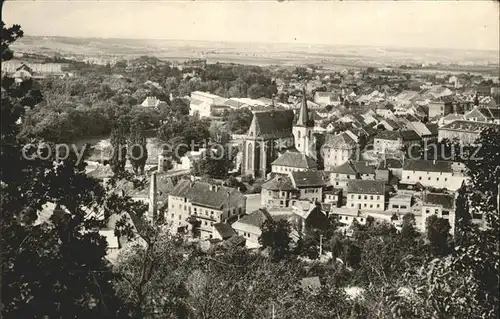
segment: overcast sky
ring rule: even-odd
[[[19,23],[27,35],[37,35],[118,38],[184,39],[189,40],[300,43],[342,45],[364,45],[499,50],[499,3],[492,1],[425,1],[319,2],[312,1],[290,2],[260,1],[256,2],[228,1],[211,2],[205,1],[176,2],[167,0],[150,2],[112,1],[38,1],[8,1],[3,5],[2,20],[8,24]]]

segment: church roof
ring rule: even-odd
[[[271,110],[269,111],[255,112],[253,119],[248,132],[248,135],[252,137],[260,137],[264,139],[275,139],[283,137],[288,137],[292,136],[292,129],[294,117],[294,113],[293,110]]]
[[[297,123],[296,125],[298,126],[311,127],[315,125],[309,120],[309,118],[306,95],[305,89],[304,88],[301,106],[299,110],[299,114]]]

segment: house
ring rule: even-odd
[[[243,217],[239,220],[233,223],[232,227],[240,237],[241,236],[246,239],[246,247],[250,249],[260,248],[259,239],[261,235],[261,227],[266,220],[272,220],[272,217],[266,209],[260,209],[255,211],[250,214]]]
[[[166,103],[162,101],[161,101],[157,98],[156,97],[148,96],[141,104],[142,107],[147,108],[157,108],[162,105],[166,105]]]
[[[451,113],[453,113],[453,104],[455,101],[453,97],[449,96],[444,96],[436,98],[435,98],[430,101],[428,105],[429,111],[428,118],[430,119],[434,119],[440,117],[445,116]]]
[[[388,158],[383,160],[380,167],[382,169],[387,169],[394,176],[401,178],[403,169],[403,164],[402,160],[394,158]]]
[[[396,131],[382,131],[375,136],[374,141],[374,151],[377,153],[395,152],[401,150],[403,146],[402,136]]]
[[[457,120],[442,126],[438,128],[438,141],[441,141],[445,139],[452,141],[456,139],[462,144],[465,145],[473,144],[479,137],[482,131],[488,128],[499,128],[498,124],[470,121]]]
[[[288,175],[276,175],[270,180],[264,183],[261,187],[261,206],[269,208],[282,208],[291,207],[292,202],[299,198],[299,191],[295,187],[291,179]]]
[[[415,99],[419,96],[419,92],[415,91],[405,90],[396,96],[392,98],[395,104],[396,108],[400,107],[404,107],[410,105],[413,101]]]
[[[333,207],[340,207],[342,203],[342,189],[341,189],[331,187],[323,192],[324,197],[323,200],[324,203],[331,204],[335,206]]]
[[[449,114],[440,118],[438,122],[438,125],[441,126],[446,125],[455,121],[460,120],[464,121],[465,120],[464,115],[460,114],[451,113]]]
[[[271,163],[271,172],[276,173],[287,174],[291,172],[300,171],[314,170],[317,168],[317,164],[315,160],[308,156],[304,154],[291,150],[293,151],[288,150],[277,158],[274,162]]]
[[[190,115],[199,114],[200,117],[207,117],[211,116],[211,110],[212,106],[217,105],[224,105],[226,99],[213,94],[206,92],[196,91],[191,93],[190,106]]]
[[[382,128],[385,130],[389,131],[393,131],[397,130],[401,128],[401,127],[402,126],[393,120],[389,119],[385,119],[381,121],[380,121],[377,126],[378,128]]]
[[[329,226],[330,222],[328,218],[328,213],[323,211],[322,206],[318,203],[305,200],[300,200],[295,203],[292,208],[293,217],[288,219],[291,223],[296,228],[298,232],[303,234],[306,229],[317,229],[324,230]]]
[[[344,164],[331,168],[329,172],[329,184],[336,188],[340,188],[347,191],[348,182],[357,178],[357,173],[352,166],[350,162],[345,162]]]
[[[426,160],[405,160],[403,167],[402,178],[401,183],[410,184],[414,185],[418,183],[424,186],[439,189],[446,189],[455,190],[460,187],[464,179],[463,173],[456,171],[453,166],[453,162],[448,161]]]
[[[168,211],[165,217],[166,222],[171,225],[171,231],[175,233],[188,230],[190,226],[195,221],[199,223],[200,238],[213,238],[213,225],[220,222],[225,222],[229,219],[242,215],[246,210],[246,197],[240,192],[237,189],[203,182],[193,182],[189,180],[180,180],[168,196]]]
[[[339,166],[343,164],[349,160],[355,152],[357,147],[357,143],[346,133],[345,132],[335,135],[331,134],[327,134],[325,138],[325,143],[322,147],[321,154],[323,157],[324,166],[326,170],[330,170],[332,167]]]
[[[412,212],[412,204],[413,196],[409,194],[399,194],[399,193],[394,196],[389,198],[388,210],[393,212],[399,215],[400,214],[404,215],[404,214]]]
[[[451,194],[441,193],[424,193],[422,205],[421,210],[422,215],[421,222],[419,227],[422,232],[426,232],[426,221],[429,216],[435,215],[439,218],[447,219],[451,228],[450,232],[453,236],[455,225],[455,196]]]
[[[479,122],[490,123],[500,124],[500,109],[496,108],[480,107],[482,108],[476,107],[470,111],[464,114],[464,120],[469,121]]]
[[[212,230],[213,237],[211,238],[215,239],[226,240],[232,237],[237,235],[237,234],[232,228],[229,224],[220,222],[219,223],[215,223],[213,226],[213,232]]]
[[[437,138],[438,133],[437,132],[437,128],[438,127],[433,124],[427,124],[427,125],[419,121],[413,121],[415,122],[410,122],[408,126],[416,133],[417,133],[421,140],[426,141],[428,141]]]
[[[355,171],[357,172],[357,176],[363,180],[374,180],[375,178],[375,167],[371,165],[369,161],[360,160],[358,161],[351,161],[351,165],[353,166]]]
[[[340,96],[338,93],[332,92],[315,92],[314,98],[314,102],[319,105],[324,106],[328,105],[337,106],[341,104]]]
[[[326,183],[323,177],[323,173],[318,171],[306,171],[298,172],[299,171],[290,173],[291,180],[295,189],[299,190],[299,198],[303,200],[308,200],[312,202],[321,201],[323,197],[322,194],[322,190]]]
[[[351,180],[348,185],[347,194],[347,208],[361,210],[383,211],[385,208],[385,195],[386,191],[385,186],[385,182],[374,180]]]

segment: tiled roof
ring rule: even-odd
[[[500,119],[500,109],[496,108],[481,108],[479,109],[482,114],[489,119],[493,120],[494,119]]]
[[[223,239],[226,239],[236,235],[236,232],[232,229],[230,225],[225,223],[219,222],[221,223],[215,223],[213,226]]]
[[[239,223],[254,226],[260,228],[265,221],[267,220],[271,220],[272,216],[264,209],[259,209],[246,216],[243,217],[238,221],[234,224]]]
[[[188,198],[193,204],[218,209],[220,209],[224,203],[236,196],[243,196],[239,191],[234,188],[224,187],[226,186],[213,185],[203,182],[192,182],[188,180],[181,180],[174,188],[169,195]]]
[[[284,175],[276,175],[275,177],[261,185],[262,189],[268,190],[281,191],[291,191],[295,189],[291,180],[288,176]]]
[[[275,165],[282,166],[292,167],[308,169],[314,169],[317,167],[317,163],[311,158],[302,153],[291,151],[287,151],[275,160],[271,165]]]
[[[453,130],[471,132],[480,132],[484,130],[485,129],[493,127],[498,128],[499,128],[499,124],[489,123],[480,122],[468,121],[458,120],[447,124],[439,128],[439,130]]]
[[[383,195],[385,192],[385,181],[367,180],[351,180],[348,185],[348,193],[363,194],[370,194]]]
[[[293,110],[273,110],[269,111],[255,112],[253,120],[249,130],[255,129],[255,137],[261,137],[265,139],[269,139],[292,136],[292,129],[294,117],[294,113]]]
[[[400,131],[400,134],[404,142],[405,141],[410,141],[421,140],[421,137],[415,131],[411,130],[403,130],[405,131]]]
[[[349,162],[347,162],[343,164],[335,167],[331,169],[331,173],[345,174],[352,175],[356,175],[356,172]]]
[[[389,158],[382,162],[382,164],[381,168],[394,169],[400,169],[404,166],[403,165],[400,159]]]
[[[452,172],[452,162],[448,161],[442,161],[422,160],[406,160],[403,167],[404,170],[413,171],[418,171],[439,172]]]
[[[373,166],[369,165],[369,162],[367,161],[352,161],[352,165],[358,173],[363,174],[373,174],[375,173],[375,169]]]
[[[392,140],[397,140],[401,138],[400,134],[396,131],[381,131],[383,132],[379,132],[375,137],[375,139]]]
[[[431,135],[438,135],[438,125],[433,123],[429,123],[425,125],[427,128],[431,133]]]
[[[343,133],[337,135],[329,134],[326,135],[325,147],[331,148],[334,149],[351,149],[356,147],[357,143],[347,134],[343,132]]]
[[[322,173],[318,171],[306,171],[302,172],[291,172],[292,180],[296,186],[297,187],[325,186],[325,181],[323,178],[323,173]]]
[[[454,209],[455,204],[455,200],[454,196],[449,194],[435,193],[428,193],[424,195],[424,205],[428,204],[433,205],[437,205],[441,206],[446,209]]]

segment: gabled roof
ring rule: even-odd
[[[272,220],[272,216],[264,209],[260,209],[255,211],[250,214],[243,217],[232,225],[234,226],[239,223],[239,224],[248,225],[260,228],[265,221],[268,220]]]
[[[295,190],[293,183],[289,177],[285,175],[276,175],[275,177],[261,185],[262,189],[276,191],[291,191]]]
[[[415,131],[411,130],[405,130],[399,132],[403,141],[412,141],[421,140],[421,137]]]
[[[323,173],[318,171],[306,171],[302,172],[292,172],[291,175],[292,180],[293,184],[297,187],[306,187],[319,186],[323,186],[326,184],[324,179],[323,177]]]
[[[302,102],[299,111],[298,120],[296,124],[298,126],[302,126],[307,127],[314,126],[309,119],[308,108],[305,87],[303,91]]]
[[[436,193],[425,193],[423,201],[423,205],[434,205],[441,206],[446,209],[454,209],[455,205],[455,200],[454,196],[450,194]]]
[[[352,161],[351,163],[354,168],[358,173],[363,174],[373,174],[375,173],[375,169],[373,166],[372,167],[368,161],[364,161],[362,160],[360,161]]]
[[[333,173],[343,174],[352,175],[356,175],[356,171],[355,170],[350,163],[351,162],[346,162],[343,164],[332,168],[330,172]]]
[[[264,139],[274,139],[282,137],[288,137],[292,136],[292,129],[294,117],[294,113],[293,110],[272,110],[268,111],[255,112],[248,133],[256,137],[260,137]]]
[[[398,140],[401,138],[400,134],[396,131],[381,131],[383,132],[379,132],[375,137],[375,139],[392,140]]]
[[[438,172],[453,172],[452,167],[452,162],[448,161],[443,161],[421,160],[411,160],[409,159],[405,161],[403,168],[404,170],[415,171]]]
[[[219,222],[221,223],[215,223],[213,226],[215,230],[219,233],[222,238],[223,239],[227,239],[237,234],[236,233],[233,229],[232,229],[230,225],[225,223]]]
[[[298,152],[292,151],[287,151],[277,158],[271,165],[284,166],[297,168],[310,169],[316,169],[317,165],[316,161],[310,157],[304,154]]]
[[[242,197],[243,195],[237,189],[203,182],[192,182],[188,180],[181,180],[174,188],[169,195],[174,196],[188,198],[193,204],[212,208],[216,209],[220,209],[226,202],[235,197]]]
[[[481,122],[467,121],[462,120],[458,120],[447,124],[439,128],[439,130],[452,130],[470,132],[480,132],[488,128],[494,127],[497,128],[499,127],[498,124]]]
[[[385,181],[369,180],[351,180],[348,185],[348,193],[363,194],[385,195]]]

